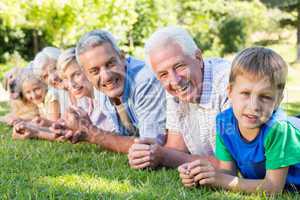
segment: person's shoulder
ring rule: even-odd
[[[235,128],[236,122],[232,108],[232,107],[229,108],[219,113],[216,118],[216,129],[217,131],[221,136],[231,134],[235,132]]]
[[[234,115],[232,107],[230,107],[221,112],[217,115],[217,122],[226,122],[231,121],[234,116]]]
[[[224,90],[224,87],[227,87],[227,83],[228,84],[231,67],[231,63],[228,61],[224,59],[220,58],[208,58],[210,59],[205,59],[204,63],[205,65],[205,67],[209,67],[211,71],[212,79],[212,83],[216,88],[217,89]]]
[[[150,66],[146,65],[145,62],[129,56],[129,57],[126,58],[126,64],[127,70],[131,80],[138,83],[144,82],[148,82],[156,79],[154,74]]]
[[[217,58],[217,57],[215,58],[210,58],[204,59],[204,64],[206,65],[210,65],[212,69],[214,72],[216,71],[229,70],[231,68],[231,64],[228,60],[221,58]]]

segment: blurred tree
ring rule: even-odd
[[[294,20],[289,19],[287,20],[282,21],[282,25],[290,25],[294,26],[297,30],[297,53],[296,62],[300,62],[300,0],[283,0],[285,1],[279,0],[262,0],[265,4],[271,7],[276,7],[283,10],[290,12],[295,12],[296,14],[296,16]]]

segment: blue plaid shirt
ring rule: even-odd
[[[135,127],[139,129],[139,133],[140,137],[157,138],[160,143],[165,133],[165,92],[149,66],[146,66],[144,62],[135,59],[129,56],[126,60],[126,72],[124,92],[121,99],[126,109],[128,115]],[[95,89],[95,98],[100,102],[101,110],[109,116],[114,124],[115,125],[117,134],[126,136],[128,133],[125,128],[121,123],[118,117],[116,109],[108,97],[101,92]]]

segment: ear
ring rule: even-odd
[[[230,101],[231,101],[232,93],[232,86],[233,88],[232,84],[228,84],[227,89],[226,87],[227,92],[227,96]]]
[[[204,67],[202,53],[200,49],[197,49],[195,53],[195,58],[202,63],[201,69],[202,68]]]
[[[120,50],[120,58],[123,62],[125,60],[126,56],[126,52],[124,50]]]

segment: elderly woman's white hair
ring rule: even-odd
[[[58,48],[54,47],[45,47],[36,55],[32,63],[32,66],[33,72],[36,76],[40,77],[42,73],[42,71],[45,65],[51,60],[55,61],[56,62],[61,52]]]
[[[79,56],[85,52],[97,46],[102,45],[105,43],[109,43],[117,54],[120,55],[121,53],[120,49],[118,48],[116,40],[110,32],[102,30],[94,30],[87,33],[81,37],[76,46],[76,57],[79,64],[80,64],[80,61]]]
[[[175,43],[179,45],[182,49],[183,53],[184,53],[189,56],[193,56],[195,55],[195,51],[199,49],[191,36],[188,32],[188,31],[180,27],[176,26],[167,26],[169,27],[164,27],[159,29],[150,36],[150,38],[146,41],[145,46],[145,56],[147,64],[150,64],[149,59],[149,54],[152,52],[165,48],[168,44],[173,43]]]

